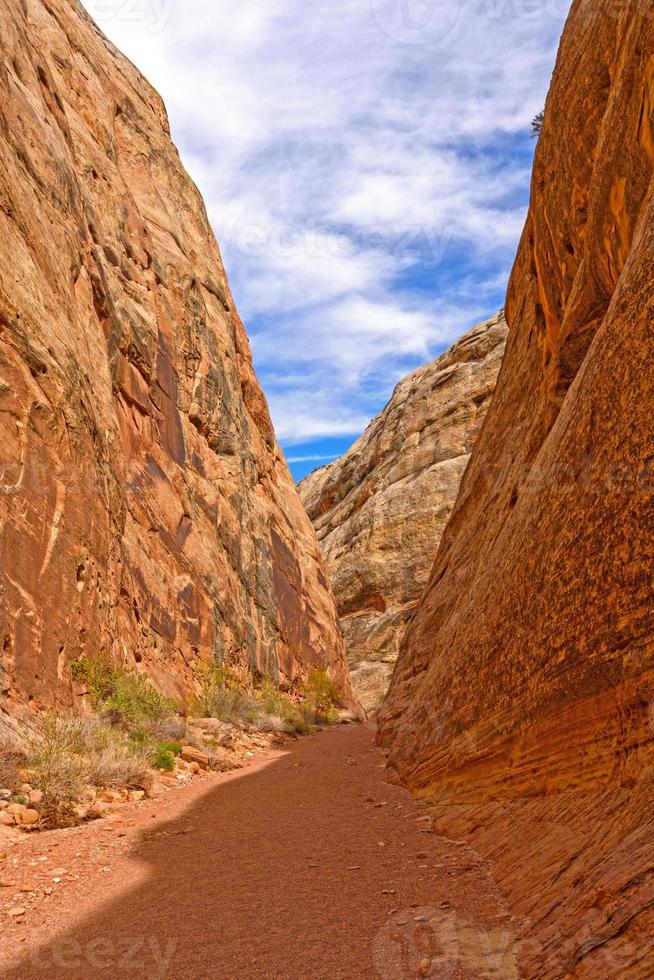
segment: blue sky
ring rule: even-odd
[[[569,0],[85,0],[85,5],[109,37],[133,60],[164,96],[183,161],[205,197],[238,306],[250,336],[257,372],[269,402],[277,432],[296,479],[346,450],[390,396],[402,375],[437,355],[463,332],[501,307],[527,204],[532,153],[530,121],[543,106]]]

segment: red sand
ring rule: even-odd
[[[19,923],[1,913],[0,976],[13,978],[53,977],[296,978],[379,978],[393,980],[424,975],[449,978],[485,975],[470,970],[470,933],[484,939],[495,930],[510,936],[494,884],[482,862],[469,848],[426,832],[428,811],[401,789],[386,783],[383,754],[373,745],[374,727],[350,726],[297,741],[289,750],[261,757],[244,770],[199,781],[164,798],[122,808],[116,818],[75,829],[25,837],[0,864],[0,880],[12,879],[17,887],[0,889],[0,903],[6,907],[25,906],[28,912]],[[39,891],[32,905],[18,886]]]

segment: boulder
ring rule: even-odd
[[[181,757],[185,762],[192,763],[196,763],[200,768],[205,770],[209,768],[210,762],[209,756],[193,746],[186,745],[182,748]]]

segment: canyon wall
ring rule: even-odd
[[[316,529],[323,550],[334,591],[354,685],[367,711],[376,710],[388,687],[401,638],[430,573],[441,536],[455,502],[460,482],[492,397],[506,341],[506,323],[501,313],[470,331],[440,357],[401,380],[388,404],[343,458],[310,474],[299,486],[300,495]]]
[[[654,17],[640,1],[574,0],[562,41],[534,166],[530,208],[507,296],[508,345],[496,393],[466,474],[426,590],[405,639],[381,721],[381,735],[396,773],[414,792],[443,806],[439,818],[456,835],[467,831],[494,866],[514,910],[523,917],[522,968],[525,976],[653,976],[654,937],[654,772],[654,262]]]
[[[214,659],[278,677],[287,689],[316,667],[329,669],[347,704],[353,704],[341,634],[320,551],[277,442],[202,199],[180,163],[160,97],[129,62],[110,45],[76,0],[0,0],[0,690],[7,704],[70,698],[69,663],[81,654],[106,654],[147,672],[166,693],[182,698],[192,684],[195,661]]]

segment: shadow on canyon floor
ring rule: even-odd
[[[110,878],[93,869],[85,908],[68,910],[59,922],[57,935],[34,932],[24,956],[5,975],[13,980],[37,977],[155,977],[324,978],[337,976],[394,980],[415,975],[426,955],[434,960],[431,976],[470,976],[457,968],[455,921],[473,923],[486,937],[506,915],[501,910],[497,889],[483,862],[452,842],[425,832],[425,810],[403,790],[386,782],[383,755],[373,744],[374,727],[369,723],[303,739],[266,762],[228,776],[172,820],[157,823],[140,833],[131,852],[111,869],[124,878],[124,887],[108,901],[100,889]],[[510,934],[503,928],[500,944],[505,951]],[[513,967],[505,976],[518,976]]]

